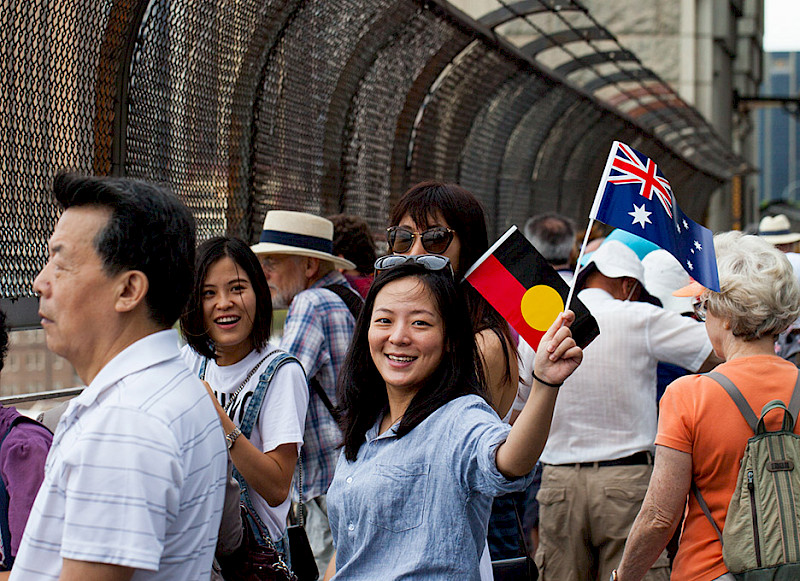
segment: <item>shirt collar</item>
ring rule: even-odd
[[[609,293],[603,289],[593,287],[581,290],[579,294],[582,295],[588,296],[595,300],[617,300]]]
[[[350,288],[350,285],[344,275],[335,269],[313,283],[309,288],[322,288],[331,284],[339,284]]]
[[[73,399],[74,405],[87,407],[93,404],[102,393],[125,377],[149,367],[179,356],[177,331],[170,329],[148,335],[138,340],[124,349],[103,367],[91,383],[86,387],[82,393]]]

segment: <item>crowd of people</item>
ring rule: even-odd
[[[575,274],[576,232],[571,219],[551,212],[530,218],[524,234],[596,317],[601,334],[583,351],[571,336],[572,311],[559,314],[535,351],[462,276],[489,247],[485,213],[473,194],[454,184],[423,181],[401,196],[387,218],[386,255],[382,256],[368,226],[359,217],[271,210],[255,246],[231,236],[214,237],[196,246],[194,220],[188,209],[167,191],[148,182],[64,174],[54,180],[54,198],[63,211],[48,242],[48,261],[33,283],[48,347],[69,361],[87,387],[44,425],[0,407],[0,580],[226,580],[250,578],[242,571],[268,567],[276,579],[454,579],[490,580],[501,570],[550,581],[668,579],[703,581],[731,579],[721,539],[745,444],[753,434],[740,402],[757,411],[776,398],[789,403],[799,373],[785,348],[800,314],[800,285],[790,262],[782,224],[763,223],[758,236],[728,233],[715,236],[720,292],[694,284],[671,256],[616,231],[601,242]],[[287,309],[282,331],[273,334],[273,312]],[[0,370],[8,337],[0,317]],[[776,413],[761,419],[768,429],[782,425]]]

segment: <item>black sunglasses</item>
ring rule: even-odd
[[[449,258],[435,254],[426,254],[424,255],[407,256],[397,255],[389,255],[378,258],[374,264],[375,270],[381,271],[408,264],[418,264],[430,271],[438,271],[448,269],[452,277],[453,273]]]
[[[439,226],[431,228],[422,232],[416,232],[401,226],[392,226],[387,229],[387,239],[390,252],[403,253],[408,251],[412,247],[415,237],[419,236],[425,251],[434,254],[440,254],[446,251],[454,238],[455,231],[449,228]]]

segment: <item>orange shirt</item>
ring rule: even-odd
[[[670,385],[661,401],[658,432],[655,444],[692,454],[692,477],[699,488],[718,526],[722,531],[729,503],[735,489],[739,467],[746,443],[753,433],[731,398],[717,382],[699,375],[681,377]],[[758,417],[765,404],[776,398],[788,403],[797,378],[798,370],[793,364],[776,356],[760,355],[739,358],[720,365],[716,370],[728,377],[740,390]],[[673,565],[672,578],[684,581],[710,581],[727,572],[722,559],[722,549],[716,533],[690,491],[687,512],[678,552]],[[774,410],[767,417],[767,430],[779,429],[784,414]],[[797,422],[795,432],[800,434]]]

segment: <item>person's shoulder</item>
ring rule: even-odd
[[[287,351],[276,346],[271,343],[262,351],[264,359],[260,362],[258,373],[263,374],[274,363],[280,359],[278,366],[275,373],[289,374],[293,375],[302,374],[305,379],[305,373],[301,363],[298,358]]]
[[[454,398],[440,407],[437,411],[443,418],[451,418],[459,421],[463,420],[465,415],[484,415],[497,417],[497,414],[484,398],[475,394],[468,394]]]
[[[11,455],[23,459],[33,455],[36,455],[37,451],[42,451],[45,456],[52,442],[53,434],[43,425],[37,422],[33,421],[22,420],[17,422],[7,435],[2,445],[2,451],[4,455]]]
[[[188,419],[197,416],[205,406],[197,406],[198,401],[209,398],[202,383],[181,357],[174,357],[142,370],[123,379],[117,387],[117,396],[107,404],[129,410],[127,415],[134,416],[139,415],[151,417],[156,420],[169,424],[184,416]]]

